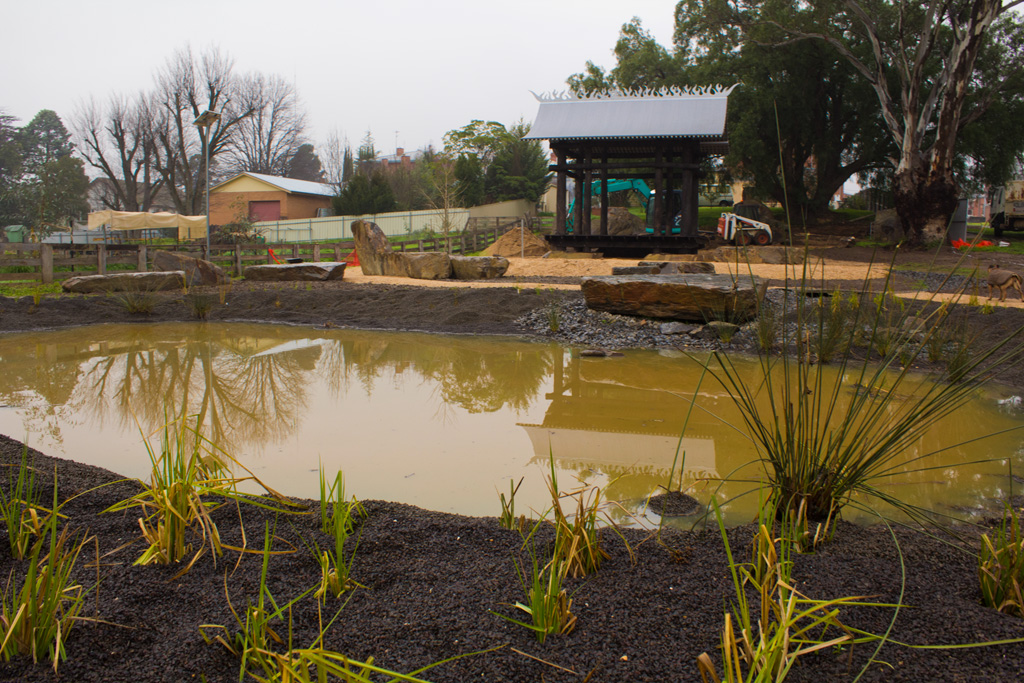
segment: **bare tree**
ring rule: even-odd
[[[251,112],[249,116],[239,121],[231,137],[228,168],[235,173],[245,171],[280,176],[285,176],[289,160],[303,143],[306,125],[306,115],[293,86],[281,77],[253,73],[242,78],[239,83],[238,98],[242,109]]]
[[[456,228],[456,223],[454,211],[460,204],[460,189],[455,171],[455,159],[445,154],[437,154],[429,165],[427,176],[427,183],[429,187],[422,192],[428,203],[437,213],[440,220],[439,231],[443,236],[446,244],[446,252],[450,254],[452,250],[452,235]]]
[[[92,168],[96,169],[107,182],[102,199],[107,208],[129,211],[148,211],[165,181],[156,173],[159,163],[158,148],[152,124],[154,118],[150,98],[142,93],[131,99],[121,96],[113,96],[104,108],[92,100],[79,106],[72,120],[72,125],[77,151]]]
[[[340,193],[346,179],[345,174],[345,168],[346,156],[351,159],[351,148],[346,137],[336,129],[332,129],[324,143],[317,147],[324,175],[325,181],[335,187],[336,195]]]
[[[208,48],[198,58],[189,47],[177,51],[158,74],[155,97],[156,137],[160,150],[160,173],[179,213],[202,214],[205,189],[205,164],[208,157],[211,165],[230,148],[233,130],[253,113],[249,102],[240,96],[238,79],[232,75],[233,61],[217,48]],[[219,112],[222,117],[203,134],[198,133],[193,121],[206,110]]]

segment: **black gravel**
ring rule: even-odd
[[[406,673],[453,656],[498,648],[430,669],[422,678],[436,682],[501,681],[520,683],[671,681],[700,681],[695,661],[705,651],[718,663],[716,644],[733,593],[719,531],[665,531],[660,538],[638,529],[602,533],[609,557],[594,576],[568,581],[578,622],[574,632],[538,643],[528,631],[493,614],[515,615],[509,604],[523,598],[513,562],[524,557],[520,534],[500,528],[495,518],[469,518],[380,501],[368,501],[352,576],[366,587],[353,592],[347,602],[328,600],[324,621],[341,608],[340,618],[326,631],[325,646],[355,658],[373,657],[378,664]],[[219,645],[203,642],[200,624],[234,625],[228,601],[238,610],[258,598],[260,557],[229,552],[215,564],[208,555],[180,579],[173,576],[181,567],[132,566],[141,549],[135,515],[101,511],[138,489],[130,482],[94,488],[117,478],[107,471],[31,453],[34,465],[49,478],[56,467],[66,524],[93,537],[77,566],[76,579],[92,589],[84,614],[97,620],[78,623],[67,638],[68,658],[54,675],[51,666],[22,656],[0,665],[0,681],[130,681],[137,683],[238,680],[240,662]],[[815,597],[867,595],[877,602],[903,602],[890,634],[893,639],[917,645],[962,644],[1024,637],[1024,621],[981,606],[971,541],[966,551],[915,532],[896,530],[903,560],[886,528],[862,528],[843,523],[833,541],[816,554],[796,557],[794,575],[800,589]],[[319,529],[318,514],[275,516],[247,505],[239,513],[229,505],[214,515],[226,543],[259,547],[267,523],[275,532],[274,550],[297,550],[270,558],[267,586],[279,603],[290,600],[318,582],[318,570],[305,544],[327,541]],[[1011,644],[974,649],[918,650],[887,643],[861,681],[1012,681],[1024,679],[1024,644]],[[808,656],[791,673],[794,681],[852,681],[873,655],[873,645],[827,650]],[[296,646],[310,645],[319,631],[316,599],[301,598],[292,609],[292,635]],[[880,634],[891,626],[894,608],[843,609],[841,616],[848,625]],[[747,525],[728,532],[738,558],[746,558],[753,529]],[[26,564],[12,559],[6,543],[0,545],[0,573],[20,577]],[[23,446],[0,436],[0,464],[18,463]],[[536,548],[545,553],[551,535],[542,530]]]

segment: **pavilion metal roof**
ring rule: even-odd
[[[702,88],[686,90],[675,88],[665,90],[636,92],[626,91],[605,92],[582,97],[571,94],[555,94],[535,95],[539,102],[538,112],[527,139],[567,140],[651,138],[687,138],[708,141],[724,140],[728,99],[731,88]]]

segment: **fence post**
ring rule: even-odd
[[[300,244],[296,243],[292,245],[291,252],[292,258],[298,258],[299,256],[299,245]]]
[[[320,250],[321,252],[320,244],[313,244],[313,253],[312,258],[313,262],[320,262],[321,258],[320,257]]]
[[[459,237],[460,243],[460,253],[465,255],[466,251],[466,244],[465,237],[464,233],[460,233]]]
[[[423,241],[424,240],[421,239],[417,240],[417,247],[419,252],[423,252]]]
[[[99,244],[97,247],[97,273],[104,276],[106,273],[107,252],[105,244]]]
[[[235,272],[236,276],[241,277],[242,275],[242,249],[240,244],[236,243],[234,250],[234,258]]]
[[[53,282],[53,247],[49,244],[41,244],[40,253],[41,279],[43,284],[49,284]]]
[[[137,268],[138,272],[146,272],[148,267],[147,258],[147,246],[140,244],[138,249]]]
[[[333,246],[334,262],[341,262],[341,248],[340,243],[335,243]]]
[[[471,234],[472,244],[472,248],[473,252],[479,251],[478,246],[478,236],[475,230]]]

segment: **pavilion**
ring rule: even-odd
[[[698,233],[698,181],[702,177],[701,162],[707,156],[727,154],[726,120],[728,97],[734,86],[634,91],[612,91],[579,96],[569,93],[536,95],[540,108],[527,138],[547,140],[556,160],[549,170],[556,173],[556,228],[548,240],[556,246],[581,251],[599,251],[607,255],[640,255],[648,253],[694,253],[706,242]],[[619,179],[644,180],[652,191],[647,233],[636,235],[608,235],[608,181]],[[574,180],[574,212],[571,232],[567,231],[567,190],[569,177]],[[598,225],[593,225],[592,204],[595,194],[601,199]],[[681,194],[681,206],[670,199],[677,189]]]

